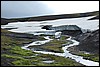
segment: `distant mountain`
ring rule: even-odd
[[[7,19],[5,18],[1,18],[1,25],[3,25],[13,22],[18,22],[18,20]]]
[[[33,17],[19,18],[13,18],[11,19],[1,18],[1,24],[6,24],[12,22],[19,22],[32,21],[40,21],[53,20],[59,19],[63,19],[67,18],[65,19],[70,18],[77,18],[82,17],[95,16],[95,17],[90,19],[90,20],[94,19],[98,19],[99,17],[99,11],[96,11],[92,12],[81,13],[67,14],[54,15],[50,15],[42,16]]]

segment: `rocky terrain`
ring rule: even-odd
[[[43,29],[50,30],[61,31],[62,33],[62,35],[66,35],[75,36],[82,34],[81,28],[76,25],[65,25],[54,27],[51,26],[53,25],[46,25],[41,28]]]
[[[98,30],[91,32],[85,33],[78,35],[75,37],[73,37],[74,39],[80,42],[79,45],[73,46],[68,48],[68,51],[70,51],[70,53],[81,56],[83,56],[83,58],[91,60],[98,62],[99,62],[99,28]]]
[[[85,33],[80,35],[75,38],[76,40],[80,41],[80,44],[76,47],[80,50],[85,51],[96,54],[99,54],[99,29],[90,33]]]

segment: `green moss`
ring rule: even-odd
[[[16,66],[83,66],[83,65],[76,62],[68,58],[61,57],[47,54],[41,54],[38,56],[34,58],[26,59],[21,56],[17,56],[19,55],[15,56],[10,55],[4,54],[2,56],[13,59],[14,59],[16,60],[11,63],[14,64]],[[52,60],[54,60],[54,62],[49,64],[45,63],[42,62],[43,59],[41,58],[48,58]]]
[[[9,37],[3,36],[1,36],[1,44],[6,46],[10,44],[12,41],[13,40]]]
[[[93,60],[91,61],[99,62],[99,55],[93,54],[88,54],[80,53],[77,55],[82,56],[83,56],[84,59]]]
[[[2,54],[1,56],[14,59],[24,60],[24,58],[17,56],[10,55],[6,54]]]
[[[45,44],[48,44],[46,45],[40,46],[43,48],[56,51],[63,52],[62,47],[61,49],[63,43],[64,44],[68,43],[68,41],[64,40],[62,39],[64,38],[62,38],[59,40],[55,39]]]
[[[51,44],[57,44],[55,45],[61,44],[65,44],[67,42],[62,40],[57,40],[55,39],[49,42]]]
[[[33,55],[32,51],[28,50],[25,50],[18,46],[16,46],[11,49],[13,50],[10,50],[11,53],[20,55],[27,56]]]
[[[69,37],[62,35],[60,38],[60,40],[66,40],[68,37],[69,39]]]
[[[36,53],[29,50],[20,49],[22,48],[19,46],[25,42],[28,42],[32,40],[28,39],[24,39],[26,38],[20,39],[22,38],[16,38],[4,35],[1,35],[1,47],[2,55],[1,53],[2,59],[1,57],[2,61],[1,60],[2,65],[6,64],[4,62],[8,63],[8,64],[11,63],[10,65],[15,66],[83,66],[83,65],[76,62],[72,60],[67,58],[61,57],[56,56],[47,54]],[[57,50],[61,51],[61,47],[60,49],[58,48],[62,45],[60,44],[66,43],[68,43],[64,41],[64,38],[63,38],[59,41],[55,39],[54,40],[54,41],[49,44],[54,44],[55,48],[51,47],[55,50]],[[49,64],[41,62],[43,61],[43,58],[48,58],[52,60],[54,60],[54,62]],[[10,34],[6,31],[3,31],[7,33],[5,34]],[[40,37],[41,41],[43,37],[40,36],[41,38]],[[6,59],[6,60],[3,59],[7,58]],[[35,55],[38,54],[37,56]],[[33,56],[35,57],[30,57]],[[49,50],[49,47],[48,48]],[[9,62],[8,61],[9,59]]]
[[[45,36],[39,36],[38,40],[47,40],[43,37]]]
[[[17,45],[22,44],[25,42],[26,43],[27,42],[31,42],[33,40],[26,39],[22,39],[18,38],[20,39],[14,38],[13,38],[6,36],[1,36],[1,44],[4,46],[12,45],[12,46],[16,44],[16,45],[19,44]]]
[[[54,39],[49,42],[43,45],[39,46],[33,45],[35,46],[31,46],[28,48],[40,48],[40,47],[44,49],[50,50],[58,52],[62,52],[63,54],[62,45],[62,44],[66,44],[70,42],[65,39],[69,38],[66,36],[60,36],[62,37],[58,40],[53,37],[55,36],[50,36],[51,39]]]
[[[41,54],[41,55],[37,57],[42,58],[48,58],[52,60],[54,60],[54,62],[49,64],[44,63],[40,63],[37,65],[50,66],[84,66],[82,64],[75,62],[75,61],[68,58],[66,58],[58,56],[46,54]]]
[[[97,56],[95,57],[92,58],[91,56],[91,60],[98,62],[99,62],[99,56]]]
[[[37,61],[31,61],[33,60],[24,59],[26,60],[21,60],[13,61],[12,63],[17,66],[37,66],[33,64]]]

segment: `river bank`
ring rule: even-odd
[[[61,53],[65,52],[62,50],[62,46],[63,47],[67,45],[70,45],[68,44],[73,42],[70,41],[66,41],[66,39],[70,37],[61,35],[60,39],[59,40],[54,38],[54,36],[47,36],[52,39],[51,40],[51,41],[41,45],[31,45],[27,48],[33,49],[37,51],[38,50],[42,50],[40,51],[44,50],[50,52]],[[40,43],[42,41],[38,42],[40,41],[37,42]],[[45,37],[46,37],[46,36],[45,35]]]
[[[81,56],[85,59],[90,60],[97,62],[99,62],[99,55],[97,54],[95,54],[84,51],[78,50],[80,49],[76,46],[71,46],[73,47],[69,47],[67,50],[71,52],[69,53],[76,55]]]
[[[24,45],[22,44],[27,44],[32,42],[35,41],[39,40],[43,40],[44,38],[38,36],[34,36],[29,34],[21,33],[21,34],[9,32],[9,31],[1,29],[1,65],[4,66],[85,66],[69,58],[66,58],[52,55],[46,54],[44,54],[33,52],[29,50],[20,49],[22,48],[20,47]],[[48,59],[55,62],[51,63],[46,63],[42,61],[48,61]],[[28,37],[25,36],[27,35]],[[29,37],[31,38],[28,38]]]
[[[65,40],[67,41],[65,42],[70,41],[74,43],[69,43],[69,45],[65,43],[66,45],[67,46],[63,46],[62,49],[64,52],[63,53],[59,53],[51,52],[50,50],[50,52],[42,50],[34,50],[34,48],[29,49],[29,46],[32,46],[37,45],[35,46],[40,45],[42,45],[46,43],[50,43],[50,41],[56,41],[54,40],[56,39],[52,39],[48,36],[47,36],[43,38],[47,39],[48,40],[40,41],[36,41],[27,45],[22,47],[22,49],[24,49],[28,50],[26,49],[31,50],[34,52],[46,54],[56,55],[57,56],[61,56],[67,58],[73,59],[77,62],[84,64],[82,65],[91,66],[97,66],[100,64],[97,62],[91,61],[90,59],[88,60],[85,58],[84,58],[81,56],[74,55],[70,53],[68,53],[70,52],[66,49],[72,46],[79,45],[79,42],[75,40],[74,41],[70,35],[67,39],[63,39]],[[60,47],[54,47],[56,49]],[[60,39],[58,39],[58,41],[59,43]],[[60,44],[56,44],[58,45]],[[52,44],[51,46],[53,46]],[[61,35],[61,37],[62,37],[62,36]],[[54,43],[55,43],[56,42],[54,42]],[[62,43],[62,45],[63,45],[63,44]]]
[[[73,38],[81,43],[78,44],[80,45],[70,47],[66,50],[70,51],[70,53],[77,55],[82,56],[86,59],[93,60],[91,61],[99,62],[99,29],[94,31],[93,31],[89,33],[85,33],[77,36]]]

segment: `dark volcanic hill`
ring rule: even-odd
[[[76,46],[79,50],[84,51],[91,52],[89,53],[99,54],[99,30],[100,29],[96,30],[90,33],[85,33],[80,35],[75,38],[79,41],[80,41],[80,44]]]
[[[99,11],[95,11],[93,12],[79,13],[69,14],[65,14],[55,15],[51,15],[41,16],[33,17],[19,18],[13,18],[11,19],[1,18],[1,24],[6,24],[10,22],[18,22],[19,20],[19,22],[32,21],[40,21],[53,20],[59,19],[63,19],[67,18],[65,19],[70,18],[75,18],[84,17],[93,16],[97,16],[94,18],[90,19],[90,20],[99,18]]]

